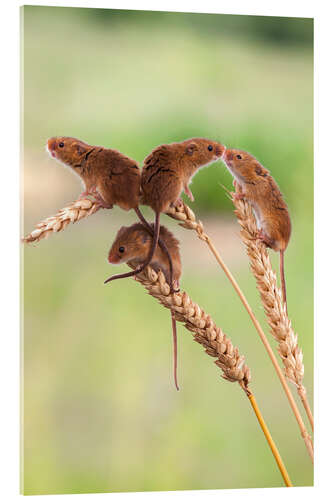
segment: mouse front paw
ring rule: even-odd
[[[245,198],[245,197],[244,193],[238,192],[237,193],[233,193],[232,195],[234,200],[240,201],[238,200],[244,200]]]
[[[180,208],[183,207],[183,200],[180,198],[178,198],[178,199],[171,203],[170,206],[171,207],[178,208],[176,207]]]
[[[185,185],[184,187],[184,191],[185,193],[189,198],[192,202],[194,202],[194,198],[193,194],[190,189],[188,185]]]
[[[114,208],[113,207],[113,205],[106,202],[97,190],[95,189],[94,191],[90,193],[101,208],[110,209]]]

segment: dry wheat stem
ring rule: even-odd
[[[248,313],[265,347],[279,378],[287,397],[300,429],[300,431],[311,459],[313,462],[313,446],[311,438],[306,429],[302,418],[289,387],[272,349],[260,324],[254,314],[244,295],[233,276],[217,251],[212,241],[204,231],[203,223],[197,220],[194,213],[187,205],[183,204],[172,208],[168,211],[167,215],[179,221],[181,226],[186,229],[195,230],[199,238],[206,242],[211,251],[233,286],[240,299]]]
[[[59,232],[64,230],[70,223],[74,223],[95,213],[101,208],[100,204],[87,198],[81,198],[62,209],[54,216],[48,217],[36,225],[34,230],[30,234],[23,238],[23,242],[28,243],[39,242],[41,239],[48,238],[50,234]]]
[[[245,200],[238,200],[234,197],[232,197],[235,208],[235,212],[241,227],[241,237],[247,249],[247,253],[249,257],[252,271],[255,277],[258,288],[272,335],[278,343],[278,351],[283,363],[286,377],[297,387],[297,391],[303,404],[313,430],[313,418],[306,394],[306,390],[303,384],[304,368],[302,352],[298,345],[298,339],[291,325],[283,299],[281,290],[277,285],[276,275],[272,268],[267,249],[265,245],[257,238],[258,231],[255,219],[250,206]]]
[[[293,486],[290,479],[287,471],[283,463],[282,459],[269,431],[260,411],[255,398],[253,394],[248,395],[252,407],[258,419],[260,425],[267,440],[272,452],[274,457],[275,457],[276,461],[287,487],[291,487]]]
[[[194,340],[202,345],[208,355],[218,359],[214,362],[222,371],[222,378],[231,382],[238,382],[246,394],[249,400],[273,454],[283,478],[286,486],[292,486],[289,476],[281,457],[264,420],[259,409],[253,394],[249,389],[250,375],[250,371],[245,362],[244,356],[240,355],[237,347],[234,347],[231,341],[214,322],[212,318],[201,309],[199,305],[193,302],[185,291],[176,293],[172,293],[163,273],[160,271],[157,273],[149,266],[133,278],[145,287],[149,294],[155,298],[165,307],[173,312],[176,320],[182,323],[192,333]]]

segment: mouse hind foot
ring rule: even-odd
[[[275,247],[275,240],[271,238],[265,233],[264,233],[262,229],[260,229],[257,234],[257,235],[256,239],[260,240],[263,243],[268,247],[272,249],[276,248]]]

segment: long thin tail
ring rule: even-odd
[[[167,255],[169,266],[169,277],[170,275],[169,284],[172,291],[177,291],[173,289],[173,265],[171,257],[167,247],[166,246],[164,242],[161,238],[159,238],[158,243],[163,252]],[[154,232],[151,226],[148,221],[147,221],[138,207],[134,209],[140,220],[150,233],[153,237],[154,233]]]
[[[140,273],[149,265],[156,250],[159,237],[160,227],[160,214],[156,212],[155,223],[155,229],[154,234],[148,255],[146,259],[138,268],[133,271],[121,274],[111,276],[111,277],[104,281],[104,284],[114,280],[134,276]]]
[[[179,390],[179,388],[177,378],[177,331],[176,322],[173,311],[171,311],[172,328],[173,334],[173,369],[174,381],[176,389]]]
[[[286,313],[287,311],[287,307],[286,288],[285,278],[284,267],[284,250],[280,250],[280,277],[282,292],[284,302],[286,306]]]

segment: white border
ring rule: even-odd
[[[333,421],[332,406],[328,401],[331,395],[332,364],[331,355],[333,351],[331,311],[332,307],[332,266],[331,262],[332,248],[332,218],[330,205],[333,167],[330,148],[332,141],[332,92],[333,86],[331,65],[332,29],[329,8],[330,2],[291,1],[281,0],[277,2],[236,0],[232,2],[202,1],[121,1],[81,1],[45,2],[27,1],[28,5],[99,7],[144,10],[164,10],[184,12],[199,12],[306,17],[315,17],[315,54],[316,58],[315,73],[315,175],[316,225],[315,236],[316,276],[315,285],[316,339],[315,412],[317,416],[316,446],[315,489],[310,488],[284,489],[283,494],[293,498],[329,498],[331,491],[332,434],[330,430]],[[1,142],[3,181],[1,196],[1,236],[2,289],[3,293],[2,304],[6,306],[2,314],[1,382],[2,386],[1,437],[1,494],[5,499],[18,498],[19,462],[19,375],[19,323],[18,316],[19,278],[18,271],[19,251],[18,208],[17,197],[19,182],[18,172],[19,118],[19,16],[18,7],[25,3],[18,1],[12,1],[2,8],[1,50],[2,90],[2,126]],[[260,499],[269,496],[273,499],[282,495],[282,489],[257,489],[253,490],[231,490],[149,493],[113,494],[112,498],[143,498],[160,499],[168,497],[181,498],[236,498]],[[101,494],[75,495],[79,497],[100,498]],[[319,114],[321,118],[319,136]],[[64,499],[70,495],[61,495]],[[320,413],[318,393],[320,397]]]

